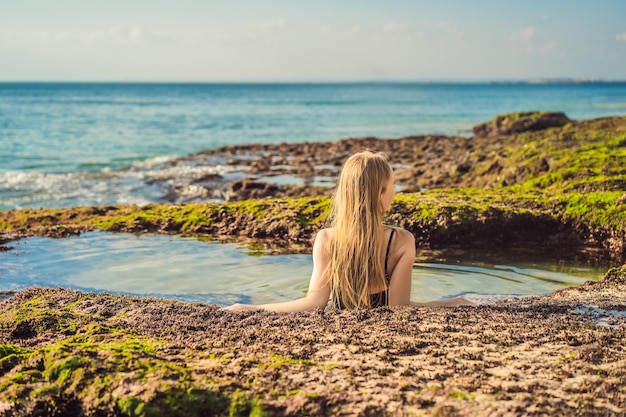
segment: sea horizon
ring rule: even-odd
[[[463,79],[395,79],[386,80],[378,79],[347,79],[311,80],[307,79],[295,80],[144,80],[99,80],[95,79],[83,80],[0,80],[0,84],[167,84],[216,85],[263,84],[287,84],[363,84],[622,84],[626,83],[626,78],[620,79],[561,77],[538,77],[534,78],[509,78]]]

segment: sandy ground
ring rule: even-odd
[[[145,298],[83,293],[60,289],[30,289],[0,303],[0,346],[22,347],[29,354],[1,360],[0,405],[6,415],[49,415],[44,410],[53,410],[58,415],[146,415],[148,408],[158,415],[244,415],[261,411],[270,415],[289,415],[564,416],[619,416],[626,412],[626,266],[612,270],[601,280],[558,291],[550,295],[506,301],[475,307],[435,308],[384,308],[367,311],[322,311],[291,314],[264,312],[230,313],[213,306]],[[208,411],[191,407],[175,409],[163,400],[165,393],[176,389],[189,393],[177,403],[189,404],[190,392],[217,393],[223,401]],[[146,408],[125,409],[129,397]],[[63,374],[59,367],[73,362],[69,373]],[[146,351],[137,347],[139,342],[153,346]]]

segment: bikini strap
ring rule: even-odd
[[[387,270],[388,260],[389,253],[392,240],[395,230],[396,229],[392,229],[390,235],[386,251],[384,268],[385,276],[389,279]]]

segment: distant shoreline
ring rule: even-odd
[[[535,85],[600,84],[626,84],[626,79],[620,80],[585,78],[534,78],[536,79],[509,80],[505,79],[483,80],[321,80],[317,81],[305,80],[284,81],[276,80],[265,80],[220,81],[210,80],[185,81],[169,80],[0,80],[0,85],[46,84],[73,85],[97,85],[101,84],[110,85],[275,85],[377,85],[396,85],[400,84],[415,85],[483,85],[498,84]]]

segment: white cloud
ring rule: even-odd
[[[405,31],[408,27],[408,25],[404,23],[393,22],[389,22],[382,28],[382,32],[398,32]]]
[[[141,26],[137,25],[130,27],[114,27],[107,30],[96,31],[79,36],[86,44],[102,43],[107,43],[126,44],[139,45],[147,41],[150,36]]]
[[[66,32],[35,31],[37,32],[9,32],[0,34],[0,37],[6,46],[18,48],[25,47],[29,47],[43,45],[48,46],[66,43],[75,43],[80,41],[79,37],[74,33]]]
[[[248,33],[239,33],[235,34],[229,33],[217,33],[207,38],[210,43],[214,43],[223,47],[229,48],[233,48],[248,47],[254,45],[256,45],[261,42],[261,37],[252,35]],[[202,42],[206,39],[200,35],[197,39]]]
[[[534,34],[534,27],[527,27],[519,31],[512,33],[509,38],[512,42],[528,42],[533,38]]]
[[[140,45],[153,42],[160,43],[169,42],[173,38],[167,35],[150,32],[138,25],[127,27],[117,27],[89,32],[55,31],[43,31],[5,34],[2,36],[8,45],[18,47],[28,46],[55,45],[74,45],[79,44],[88,45],[103,44],[126,45]]]
[[[621,41],[626,42],[626,32],[621,33],[617,34],[616,33],[615,39]]]
[[[277,18],[275,19],[263,22],[259,24],[259,28],[264,29],[271,29],[278,28],[286,26],[287,22],[284,18]]]
[[[551,41],[547,43],[540,47],[540,52],[543,54],[548,54],[552,52],[556,48],[557,44],[555,41]]]
[[[456,36],[462,37],[463,33],[455,26],[446,21],[443,21],[439,22],[438,27],[441,31],[451,34],[458,35]]]

